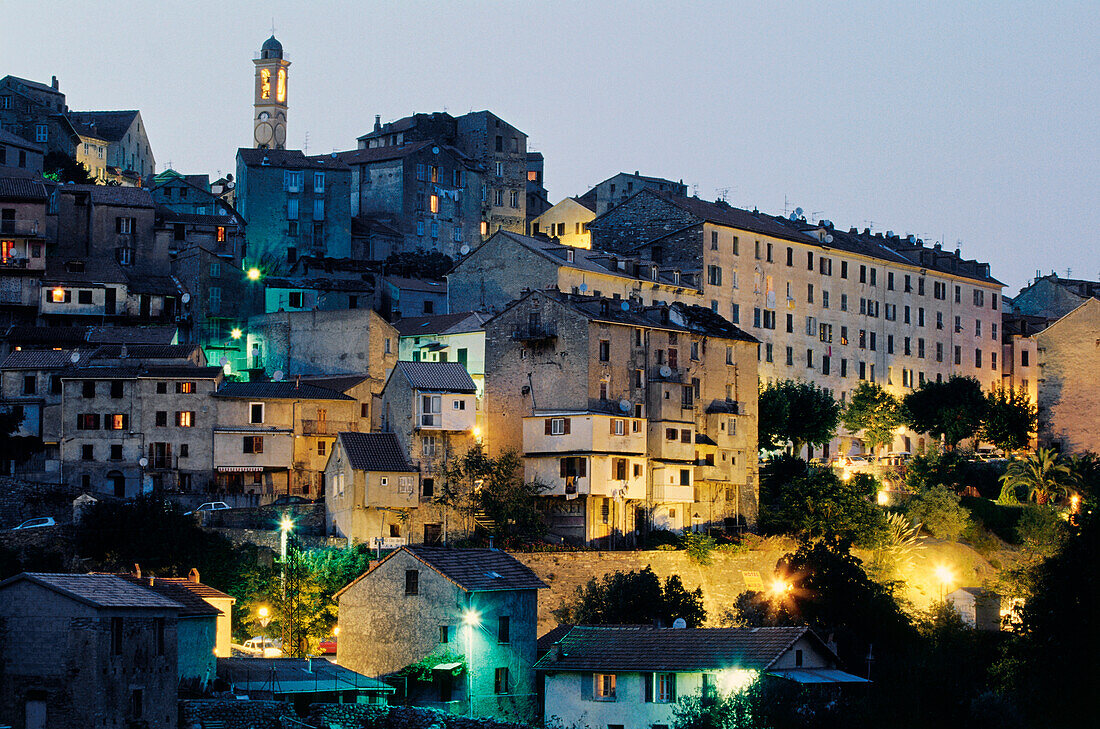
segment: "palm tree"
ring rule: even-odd
[[[1076,478],[1070,467],[1060,459],[1059,454],[1051,449],[1040,448],[1037,452],[1021,459],[1014,460],[1009,464],[1005,474],[1001,477],[1002,489],[998,502],[1005,504],[1018,503],[1016,493],[1019,488],[1027,489],[1028,499],[1033,499],[1040,504],[1045,504],[1067,494],[1076,483]]]

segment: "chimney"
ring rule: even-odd
[[[188,580],[195,584],[200,584],[200,574],[197,568],[191,568],[188,575]]]
[[[376,115],[374,125],[374,131],[377,132],[381,130],[380,115]]]
[[[135,562],[134,567],[133,575],[137,578],[141,579],[141,569],[139,564]]]
[[[56,75],[53,75],[51,81],[51,85],[54,90],[59,90],[59,83],[58,79]]]

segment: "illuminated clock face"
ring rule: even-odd
[[[270,118],[270,114],[268,112],[264,111],[259,114],[257,118],[261,121],[264,121]]]
[[[276,98],[279,103],[286,103],[287,87],[287,78],[285,69],[279,69],[277,77],[277,87]]]
[[[272,125],[265,121],[258,124],[255,129],[255,138],[257,143],[262,144],[269,144],[273,135]]]
[[[276,143],[280,145],[284,144],[286,136],[285,127],[282,125],[277,125],[274,130],[274,135]]]

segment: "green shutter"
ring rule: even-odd
[[[649,703],[653,702],[654,682],[654,673],[643,673],[642,678],[644,686],[644,702]]]
[[[581,696],[582,700],[593,701],[594,675],[591,673],[580,673],[581,689]]]

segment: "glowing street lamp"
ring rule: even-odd
[[[776,578],[769,589],[773,596],[778,597],[782,597],[790,592],[793,586],[788,582],[780,578]]]
[[[481,625],[481,612],[469,607],[462,612],[462,622],[466,627],[466,645],[465,654],[466,662],[468,715],[473,716],[473,668],[472,664],[473,652],[473,636],[475,629]]]
[[[946,565],[940,565],[935,568],[935,575],[941,587],[941,600],[945,600],[948,586],[954,579],[953,572]]]
[[[280,532],[280,553],[282,564],[282,578],[285,591],[286,562],[287,554],[287,545],[289,532],[293,529],[294,523],[287,514],[284,514],[279,526]]]
[[[253,281],[257,281],[261,279],[262,274],[259,268],[255,267],[252,267],[248,269],[246,273],[248,280]]]
[[[236,327],[231,330],[231,338],[235,340],[241,339],[243,333],[240,327]]]
[[[266,629],[271,620],[269,610],[266,606],[262,606],[257,610],[258,620],[261,626],[261,652],[266,652]]]

